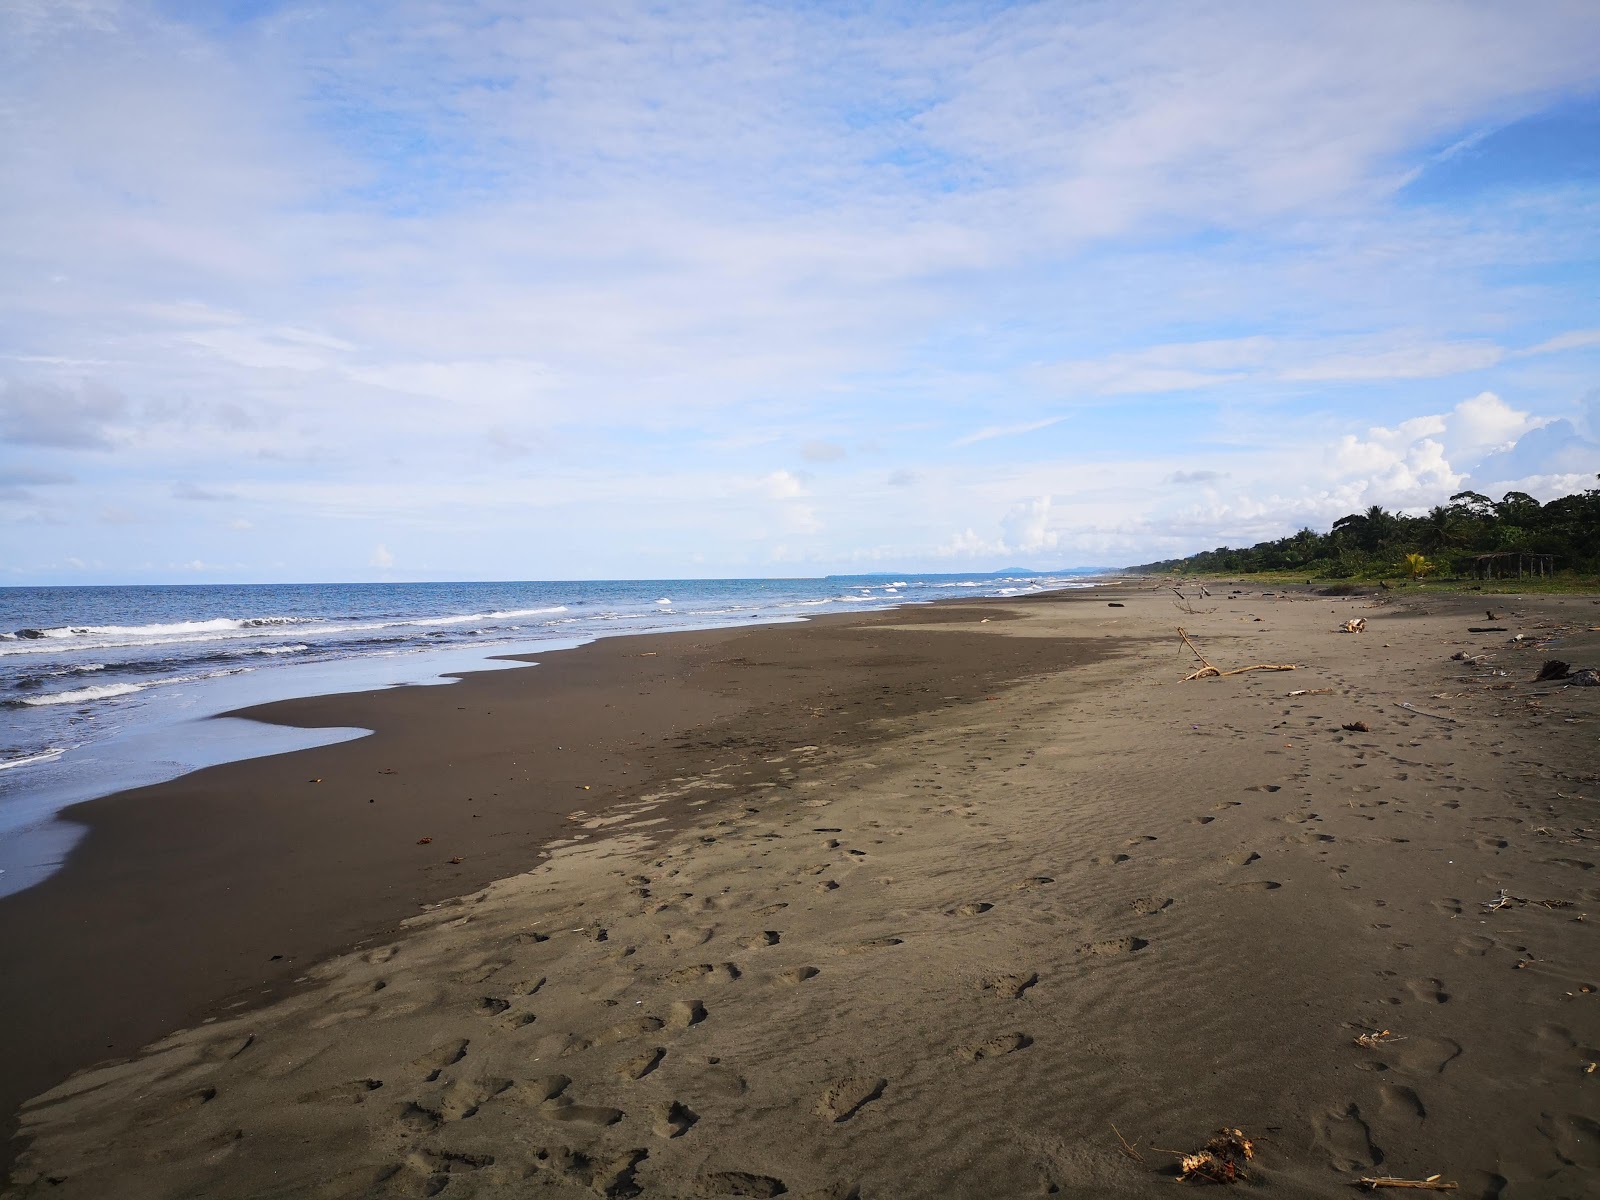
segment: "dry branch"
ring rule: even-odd
[[[1436,1174],[1423,1180],[1410,1180],[1393,1177],[1365,1177],[1358,1180],[1358,1186],[1369,1191],[1381,1189],[1405,1189],[1439,1191],[1455,1191],[1459,1186],[1454,1182],[1443,1181],[1441,1176]]]
[[[1297,664],[1258,664],[1225,671],[1221,670],[1209,662],[1194,644],[1185,631],[1179,626],[1178,632],[1183,642],[1195,655],[1202,665],[1199,669],[1184,677],[1184,681],[1212,677],[1225,677],[1259,670],[1282,671],[1298,669]]]

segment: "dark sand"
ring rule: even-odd
[[[872,723],[976,698],[1005,681],[1082,662],[1105,651],[1067,640],[1006,641],[944,634],[884,636],[879,625],[961,621],[971,603],[740,629],[606,639],[575,649],[527,657],[538,666],[470,675],[457,684],[292,700],[230,714],[301,727],[361,727],[375,733],[353,742],[222,766],[78,805],[66,814],[90,829],[61,872],[32,890],[0,900],[0,961],[13,965],[0,995],[0,1107],[4,1117],[0,1172],[12,1160],[16,1110],[21,1102],[96,1061],[126,1054],[176,1028],[280,994],[316,962],[363,939],[388,935],[422,907],[529,868],[546,841],[569,834],[574,811],[597,812],[671,778],[737,762],[762,779],[765,754],[790,744],[795,731],[832,744],[862,744],[877,735]]]
[[[54,1037],[59,1070],[105,1052],[94,1022],[139,1015],[116,1049],[132,1057],[80,1073],[23,1106],[24,1150],[4,1196],[134,1200],[197,1198],[800,1197],[811,1200],[1042,1196],[1170,1198],[1175,1159],[1223,1126],[1243,1128],[1258,1148],[1243,1195],[1345,1198],[1363,1176],[1444,1177],[1464,1200],[1600,1196],[1600,689],[1532,682],[1545,657],[1600,664],[1600,609],[1589,596],[1492,598],[1507,633],[1475,634],[1486,600],[1410,593],[1340,598],[1226,587],[1180,614],[1170,592],[1133,585],[1059,597],[916,609],[851,621],[611,643],[456,686],[284,706],[278,714],[386,729],[381,737],[196,776],[142,798],[102,802],[109,819],[55,889],[97,900],[11,952],[37,957],[32,1035]],[[1299,669],[1184,681],[1194,662],[1173,631],[1180,621],[1219,667],[1295,662]],[[308,983],[229,1014],[215,1000],[304,975]],[[561,819],[569,792],[588,814]]]

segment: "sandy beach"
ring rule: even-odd
[[[1354,595],[1219,584],[1181,610],[1172,592],[1134,580],[1111,587],[710,633],[615,639],[443,687],[294,701],[251,714],[283,723],[372,727],[369,739],[206,771],[80,808],[90,834],[59,876],[0,905],[0,951],[15,968],[0,998],[5,1105],[21,1123],[6,1197],[794,1196],[798,1197],[1167,1196],[1179,1157],[1227,1126],[1253,1140],[1246,1187],[1284,1196],[1345,1196],[1363,1176],[1454,1182],[1461,1197],[1580,1197],[1600,1192],[1600,883],[1600,689],[1531,682],[1544,658],[1600,664],[1600,607],[1590,596]],[[1217,667],[1294,663],[1298,669],[1195,679],[1179,624]]]

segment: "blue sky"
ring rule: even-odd
[[[10,0],[0,23],[0,583],[753,575],[1120,564],[1275,536],[1374,504],[1422,509],[1463,488],[1553,496],[1593,485],[1600,457],[1600,18],[1592,3],[920,3],[525,3],[485,0],[320,4]]]

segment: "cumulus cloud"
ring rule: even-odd
[[[368,562],[369,566],[381,569],[389,569],[395,565],[395,556],[384,544],[379,543],[374,548]]]

